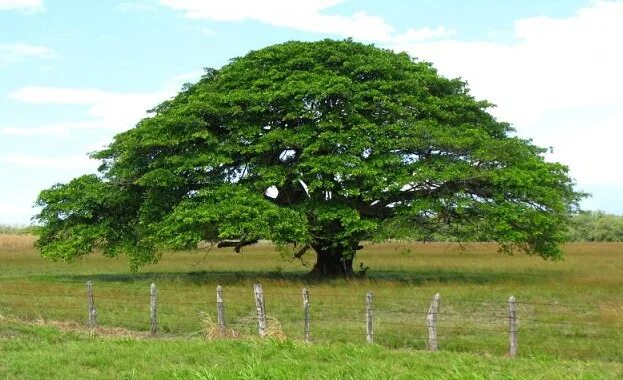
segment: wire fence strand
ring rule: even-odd
[[[575,344],[595,345],[592,340],[609,340],[618,345],[623,344],[622,323],[615,319],[596,319],[598,313],[594,306],[565,304],[556,301],[528,300],[517,301],[516,326],[511,328],[507,300],[480,298],[457,299],[456,295],[442,296],[439,308],[433,316],[430,311],[430,297],[419,294],[409,297],[388,295],[386,290],[376,293],[371,308],[373,318],[370,325],[374,328],[374,342],[392,347],[411,347],[422,349],[437,341],[463,350],[468,343],[479,348],[487,344],[497,349],[507,341],[509,330],[516,329],[520,338],[530,345],[538,344],[540,338],[559,339],[574,339]],[[0,315],[71,322],[86,327],[88,316],[86,288],[80,283],[49,287],[44,294],[21,287],[0,283]],[[367,338],[365,295],[333,293],[325,291],[314,292],[312,287],[310,293],[310,340],[318,342],[365,342]],[[191,288],[158,287],[158,316],[161,334],[177,336],[204,336],[204,332],[215,326],[216,316],[216,286],[203,286]],[[144,333],[150,329],[149,284],[141,287],[94,283],[93,290],[99,326],[135,329]],[[268,289],[264,294],[270,326],[284,336],[302,341],[305,336],[302,292]],[[223,287],[226,326],[242,336],[257,336],[257,319],[251,287],[246,291]],[[610,310],[613,316],[621,312],[620,308],[599,305],[600,310]]]

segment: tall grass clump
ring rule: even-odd
[[[0,249],[28,249],[33,247],[35,228],[34,226],[28,226],[10,225],[0,224]]]

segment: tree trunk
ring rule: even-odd
[[[350,251],[345,249],[329,249],[314,245],[312,245],[317,254],[317,260],[315,265],[310,274],[311,275],[321,277],[350,277],[355,275],[352,266],[355,254],[355,250]]]

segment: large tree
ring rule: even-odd
[[[565,166],[543,160],[545,150],[511,134],[513,129],[486,112],[492,104],[473,98],[462,80],[444,78],[429,64],[398,53],[351,41],[326,40],[317,42],[289,42],[254,51],[217,70],[208,68],[198,83],[186,85],[176,97],[159,105],[133,129],[117,135],[107,148],[92,155],[103,162],[97,175],[86,175],[42,191],[37,202],[42,209],[37,218],[42,227],[37,245],[46,258],[71,260],[99,249],[107,256],[128,255],[133,268],[158,260],[163,250],[193,249],[203,241],[236,248],[267,238],[297,256],[312,248],[318,257],[312,273],[331,276],[351,275],[353,260],[362,240],[397,238],[424,238],[439,227],[464,240],[483,239],[499,241],[503,251],[518,250],[548,258],[559,258],[569,212],[574,209],[581,194],[575,192]]]

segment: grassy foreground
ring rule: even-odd
[[[139,336],[149,329],[149,283],[156,282],[159,290],[159,336],[168,339],[188,339],[193,343],[215,317],[215,287],[223,285],[227,323],[244,341],[257,336],[252,286],[257,281],[263,283],[268,317],[278,335],[299,342],[303,334],[301,288],[309,287],[311,299],[311,338],[314,345],[341,344],[365,344],[364,299],[368,289],[374,293],[374,342],[384,347],[400,351],[425,350],[427,337],[425,316],[432,294],[440,292],[441,302],[438,329],[439,348],[443,352],[479,354],[503,358],[508,350],[508,325],[506,300],[513,294],[518,302],[520,358],[550,358],[542,360],[578,360],[623,363],[623,243],[578,243],[565,246],[566,259],[561,262],[547,262],[535,257],[498,255],[494,244],[468,244],[465,250],[454,244],[387,244],[369,245],[357,256],[356,268],[361,262],[370,267],[365,277],[347,280],[314,280],[305,276],[310,266],[302,267],[300,262],[283,260],[267,244],[250,247],[238,255],[227,249],[166,254],[160,263],[144,268],[138,273],[130,273],[125,259],[108,259],[96,254],[70,264],[50,262],[42,259],[32,247],[32,236],[0,236],[0,315],[23,321],[71,322],[83,326],[86,318],[85,281],[93,280],[99,325],[105,328],[125,328]],[[305,262],[312,263],[314,257],[304,257]]]
[[[553,379],[615,379],[623,377],[623,366],[619,363],[589,362],[549,359],[536,357],[512,359],[464,353],[433,353],[409,350],[392,350],[376,345],[352,344],[345,343],[308,345],[294,341],[262,340],[257,339],[208,341],[200,339],[140,339],[117,337],[90,337],[84,333],[62,331],[54,327],[22,323],[0,318],[0,378],[23,379],[71,379],[75,378],[146,379],[410,379],[525,379],[530,378]]]

